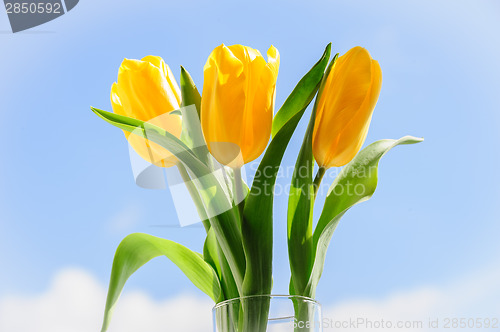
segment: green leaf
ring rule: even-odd
[[[272,268],[273,214],[273,192],[276,178],[283,155],[295,129],[305,110],[314,97],[317,91],[330,57],[331,44],[329,44],[321,58],[299,82],[278,112],[273,122],[274,136],[266,151],[255,175],[251,190],[245,202],[242,226],[244,251],[247,263],[243,288],[243,295],[270,294],[272,283]]]
[[[315,197],[315,193],[313,179],[314,161],[312,149],[312,139],[315,122],[316,107],[318,100],[316,96],[316,100],[304,138],[301,148],[298,155],[292,178],[289,195],[287,219],[288,250],[289,254],[291,273],[291,285],[290,289],[295,292],[290,294],[301,294],[304,290],[308,281],[312,269],[313,261],[313,244],[312,240],[313,224],[313,209]],[[319,96],[325,83],[326,79],[338,56],[337,53],[330,63],[324,75],[319,89],[318,96]]]
[[[234,279],[230,271],[230,268],[226,259],[220,247],[217,242],[213,229],[211,228],[208,232],[204,245],[203,254],[205,261],[211,265],[217,272],[221,285],[222,290],[221,295],[217,303],[229,299],[239,297],[238,288]]]
[[[207,231],[207,236],[205,241],[203,250],[203,254],[205,261],[211,265],[217,273],[219,275],[219,279],[221,279],[220,264],[218,254],[217,244],[215,234],[212,228]]]
[[[181,66],[180,85],[182,100],[181,106],[182,120],[182,130],[181,139],[204,164],[208,165],[209,152],[205,142],[201,127],[200,119],[201,97],[195,84],[190,75],[185,68]]]
[[[294,285],[293,288],[297,293],[291,295],[301,294],[305,287],[312,268],[312,254],[313,250],[312,235],[312,215],[314,200],[313,172],[314,168],[314,161],[312,153],[312,135],[314,127],[315,117],[315,111],[313,110],[295,166],[289,193],[287,220],[287,228],[288,246],[291,274],[291,281]]]
[[[129,277],[138,269],[153,258],[164,255],[180,268],[185,275],[201,290],[208,295],[216,302],[219,298],[221,293],[221,289],[217,274],[209,264],[204,261],[200,255],[177,243],[149,235],[140,233],[134,233],[124,238],[118,247],[114,258],[105,310],[105,315],[101,331],[103,332],[107,330],[114,309],[125,284]]]
[[[190,164],[191,167],[195,167],[197,171],[205,171],[205,174],[209,172],[199,160],[197,160],[195,156],[186,144],[170,133],[161,128],[144,121],[91,107],[91,110],[102,119],[111,124],[123,130],[129,131],[134,134],[158,143],[184,162]]]
[[[245,270],[245,257],[242,245],[241,232],[237,222],[237,208],[233,207],[224,192],[220,184],[211,172],[209,168],[196,157],[186,144],[181,141],[176,137],[163,129],[143,121],[94,108],[91,108],[96,114],[109,123],[119,128],[126,130],[156,143],[167,149],[180,160],[193,175],[192,179],[198,190],[201,198],[210,221],[210,225],[214,230],[218,242],[226,258],[238,286],[241,291]]]
[[[371,144],[357,154],[355,158],[343,168],[332,184],[327,195],[324,207],[313,235],[315,254],[313,270],[306,289],[304,296],[314,297],[316,287],[322,274],[327,249],[332,236],[341,218],[347,210],[356,204],[367,200],[372,196],[375,191],[378,180],[378,165],[380,160],[389,150],[398,145],[420,143],[423,139],[410,136],[405,136],[398,140],[387,139],[378,141]]]
[[[194,106],[197,112],[185,112],[183,109],[183,131],[181,137],[185,141],[191,142],[188,145],[193,151],[197,157],[214,170],[217,168],[212,165],[213,160],[209,161],[210,155],[203,135],[200,121],[201,101],[201,96],[192,78],[187,70],[181,65],[180,85],[182,97],[182,107],[187,108]],[[231,201],[235,201],[232,196],[234,191],[234,179],[233,170],[230,168],[225,168],[226,177],[220,171],[214,173],[215,176],[224,188],[224,185]],[[248,191],[248,187],[243,182],[244,190]]]
[[[272,137],[274,137],[286,123],[292,119],[300,110],[305,110],[305,109],[313,99],[315,95],[324,73],[330,57],[331,49],[331,43],[327,45],[327,46],[321,58],[313,67],[298,83],[283,105],[274,117],[272,127]],[[298,109],[302,105],[304,109]]]
[[[180,85],[182,100],[182,129],[181,140],[187,144],[198,158],[213,171],[214,169],[211,157],[203,136],[200,119],[201,101],[201,96],[191,76],[185,68],[181,65]],[[223,301],[227,296],[232,297],[238,297],[239,295],[237,286],[226,258],[217,241],[214,230],[210,228],[207,234],[204,247],[204,258],[208,262],[215,268],[221,281],[222,292],[218,302]],[[214,172],[215,176],[231,202],[233,199],[232,194],[225,177],[221,176],[220,172]],[[193,192],[192,196],[196,199],[197,194]],[[205,226],[208,221],[204,221]]]
[[[180,84],[182,98],[181,107],[185,107],[191,105],[195,105],[198,115],[200,118],[201,102],[201,96],[192,78],[187,70],[181,65]]]
[[[199,193],[190,176],[187,170],[182,163],[178,163],[177,165],[179,173],[180,174],[185,186],[188,191],[195,206],[199,217],[202,222],[205,229],[208,232],[210,228],[210,222],[207,218],[207,216],[204,205],[201,198]]]

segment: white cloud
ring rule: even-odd
[[[360,299],[347,301],[323,308],[323,317],[331,322],[341,323],[361,319],[377,324],[383,319],[386,325],[389,320],[395,325],[399,322],[422,322],[422,328],[412,329],[420,331],[428,330],[429,318],[438,320],[442,331],[445,318],[500,318],[500,268],[492,266],[442,287],[420,287],[416,289],[391,294],[382,299]],[[46,292],[33,296],[11,296],[0,299],[0,332],[94,332],[100,329],[106,292],[105,286],[100,284],[94,277],[82,269],[68,268],[56,274],[50,287]],[[109,332],[163,332],[167,331],[186,332],[212,332],[212,302],[207,298],[191,295],[182,295],[163,301],[156,301],[142,291],[125,292],[119,302]],[[369,329],[365,324],[361,324],[356,328],[335,328],[335,330],[350,331],[384,330],[380,328]],[[333,331],[334,329],[324,325],[324,332]],[[389,330],[404,330],[393,327]],[[405,331],[412,330],[406,327]]]
[[[465,318],[468,325],[469,319],[484,318],[500,318],[500,269],[497,264],[455,281],[443,287],[422,287],[412,290],[394,293],[382,299],[368,299],[352,300],[323,308],[323,317],[328,319],[327,323],[331,326],[324,326],[326,331],[333,331],[332,321],[338,325],[334,330],[351,331],[378,330],[382,328],[375,328],[375,324],[381,324],[382,320],[392,323],[392,330],[398,330],[397,324],[401,322],[412,326],[398,329],[408,331],[413,330],[417,331],[436,330],[436,328],[429,328],[429,318],[434,322],[438,318],[439,330],[447,330],[444,325],[447,318]],[[350,325],[350,321],[357,322],[359,318],[360,325]],[[370,328],[368,321],[372,323],[373,328]],[[344,328],[337,324],[344,324]],[[419,322],[423,323],[419,326]]]
[[[0,299],[0,332],[99,332],[101,325],[106,293],[105,287],[97,282],[89,273],[81,269],[69,268],[57,273],[50,287],[45,293],[34,296],[11,296]],[[202,332],[211,331],[211,312],[212,302],[208,299],[190,295],[183,295],[163,301],[155,301],[149,296],[142,292],[126,292],[119,301],[109,332],[158,332],[173,331]]]

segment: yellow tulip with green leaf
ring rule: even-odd
[[[119,69],[117,82],[113,83],[110,95],[113,111],[117,114],[148,122],[166,130],[179,138],[181,134],[181,117],[177,114],[169,114],[173,111],[179,109],[181,101],[180,90],[171,70],[161,57],[155,56],[147,56],[139,60],[124,59]],[[177,160],[172,153],[163,147],[140,136],[131,134],[129,131],[123,130],[129,143],[142,158],[157,166],[168,167],[175,165]]]
[[[158,166],[168,166],[176,163],[185,181],[206,231],[203,253],[197,253],[175,242],[145,234],[137,233],[127,236],[118,247],[113,263],[102,331],[107,331],[113,309],[127,280],[136,270],[154,257],[164,255],[177,265],[193,283],[217,303],[230,299],[272,294],[274,189],[285,151],[302,117],[314,99],[310,119],[298,155],[288,195],[287,225],[288,247],[291,273],[290,294],[314,298],[323,269],[327,249],[334,231],[343,215],[354,205],[370,198],[374,193],[378,179],[378,164],[382,156],[397,145],[419,143],[422,139],[406,136],[398,140],[379,140],[361,150],[381,88],[381,69],[364,48],[355,47],[339,58],[336,54],[330,61],[331,43],[327,47],[319,60],[301,79],[273,117],[280,55],[272,45],[267,52],[267,62],[258,50],[242,45],[226,46],[222,44],[213,50],[205,64],[203,90],[201,96],[190,74],[182,66],[179,89],[168,66],[158,57],[147,57],[140,60],[125,60],[120,68],[117,83],[113,85],[111,97],[114,113],[92,108],[99,117],[124,131],[130,143],[143,158]],[[266,332],[269,304],[264,301],[256,301],[236,308],[232,318],[217,317],[216,326],[227,326],[231,332]],[[313,213],[319,188],[327,168],[345,165],[330,185],[319,217],[315,223]],[[239,168],[262,155],[252,183],[247,186],[239,175]],[[307,309],[297,304],[295,319],[304,320],[310,317]],[[228,166],[222,176],[218,172],[217,161]],[[362,186],[362,191],[339,190],[348,186]],[[315,162],[320,166],[315,176]],[[187,112],[190,107],[196,108],[196,112]],[[242,200],[234,200],[240,193]],[[166,121],[157,122],[158,116]]]

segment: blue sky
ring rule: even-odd
[[[142,189],[134,185],[126,142],[120,131],[106,124],[90,112],[89,105],[110,110],[109,92],[123,58],[140,58],[149,54],[162,56],[178,77],[180,64],[188,69],[201,90],[203,78],[202,68],[211,50],[219,44],[245,44],[265,52],[272,43],[281,53],[276,104],[280,106],[295,84],[319,57],[327,43],[332,42],[334,51],[342,53],[357,45],[367,48],[380,63],[383,73],[383,87],[366,142],[387,138],[398,138],[407,134],[425,137],[425,143],[395,148],[381,161],[379,187],[373,198],[347,213],[333,238],[317,298],[327,306],[358,298],[380,299],[389,294],[430,285],[439,289],[499,264],[499,181],[498,166],[500,66],[500,4],[496,1],[353,1],[204,2],[200,1],[103,1],[85,0],[63,17],[23,33],[11,34],[5,12],[0,10],[0,115],[2,150],[0,186],[0,299],[4,296],[30,296],[46,291],[59,270],[73,266],[88,272],[102,285],[107,285],[114,251],[122,238],[131,232],[144,232],[174,240],[200,251],[204,232],[200,227],[179,228],[173,214],[174,208],[168,192]],[[139,271],[127,284],[126,291],[142,290],[158,301],[187,293],[203,297],[175,267],[165,259],[156,259]],[[286,250],[286,196],[276,197],[274,294],[287,292],[289,274]],[[286,154],[284,164],[293,166],[307,122],[302,120]],[[290,178],[280,178],[281,185],[286,185]],[[152,227],[160,223],[171,227]],[[492,284],[498,292],[499,282]]]

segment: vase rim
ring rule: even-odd
[[[314,305],[322,306],[319,302],[314,299],[305,296],[297,295],[290,295],[276,294],[278,295],[270,294],[262,294],[260,295],[251,295],[234,298],[222,301],[214,305],[213,310],[214,310],[221,307],[233,302],[239,301],[243,299],[257,298],[261,297],[278,298],[289,298],[301,299],[306,302],[310,302],[316,304]]]

